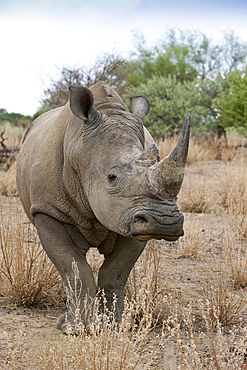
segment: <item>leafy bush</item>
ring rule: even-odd
[[[28,123],[29,124],[32,119],[32,117],[30,116],[25,116],[19,113],[9,113],[4,109],[0,109],[0,125],[6,122],[10,122],[12,125],[17,126],[27,127]]]
[[[178,131],[182,130],[185,118],[188,112],[190,112],[192,119],[192,126],[195,127],[201,124],[208,113],[208,109],[202,105],[202,98],[200,94],[198,83],[192,82],[182,83],[176,80],[176,77],[155,77],[155,76],[148,80],[146,84],[142,84],[132,92],[137,95],[141,94],[147,97],[150,103],[150,111],[145,120],[145,125],[151,134],[155,137],[167,134],[168,133],[173,133],[175,129]]]
[[[247,66],[244,71],[238,71],[232,72],[225,78],[225,83],[228,87],[223,86],[219,92],[219,94],[214,103],[214,107],[219,109],[219,118],[220,124],[224,127],[231,127],[233,126],[239,130],[247,137]]]
[[[243,41],[231,31],[225,32],[222,39],[215,45],[209,37],[199,31],[181,30],[172,29],[165,34],[163,38],[150,48],[146,47],[145,39],[141,33],[136,33],[134,38],[136,50],[131,62],[136,66],[131,77],[131,82],[135,84],[145,83],[150,78],[154,76],[177,76],[181,82],[186,82],[198,79],[203,80],[208,78],[215,79],[220,73],[225,75],[232,71],[241,68],[241,65],[246,62],[247,52],[247,44]]]

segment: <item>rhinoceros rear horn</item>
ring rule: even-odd
[[[151,165],[155,164],[160,161],[160,156],[158,148],[155,143],[151,143],[142,154],[137,157],[134,161],[134,163],[138,165],[150,167]]]
[[[129,99],[131,100],[130,111],[131,113],[135,114],[141,118],[142,120],[142,122],[149,111],[150,107],[150,106],[149,102],[147,98],[143,96],[133,96]]]
[[[73,114],[77,117],[85,121],[91,121],[95,115],[96,114],[96,110],[93,104],[93,96],[90,90],[84,87],[70,87],[70,108]]]

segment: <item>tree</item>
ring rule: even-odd
[[[133,91],[137,94],[142,94],[147,97],[150,103],[150,111],[145,120],[145,125],[154,137],[174,133],[174,131],[181,131],[187,113],[190,112],[192,117],[192,127],[194,130],[198,127],[204,127],[211,122],[210,121],[209,109],[203,104],[203,94],[198,83],[193,82],[182,83],[175,78],[177,77],[160,77],[154,76],[145,83],[141,85]]]
[[[107,54],[98,58],[93,66],[88,68],[85,65],[80,67],[63,67],[59,70],[60,76],[58,80],[51,78],[51,83],[49,88],[44,91],[44,96],[41,102],[44,107],[54,108],[62,106],[68,101],[69,95],[69,86],[80,86],[89,87],[100,81],[104,81],[117,91],[120,95],[124,96],[130,87],[128,81],[128,77],[132,72],[132,68],[131,64],[127,64],[126,62],[121,56],[112,54]]]
[[[42,101],[43,106],[37,115],[46,110],[64,105],[69,100],[69,86],[90,86],[101,80],[106,82],[118,92],[124,100],[129,95],[140,94],[146,95],[151,101],[152,110],[146,120],[151,133],[156,136],[170,132],[174,129],[180,130],[184,117],[189,110],[192,115],[193,129],[216,129],[217,123],[221,124],[218,106],[213,103],[218,94],[228,90],[228,75],[243,68],[247,58],[247,44],[242,42],[232,31],[224,33],[222,41],[215,45],[210,38],[200,32],[194,31],[177,31],[172,29],[155,45],[151,48],[147,48],[142,34],[135,34],[135,51],[127,61],[118,55],[110,54],[99,57],[91,68],[85,66],[73,67],[63,67],[59,69],[60,75],[58,79],[51,79],[51,84],[49,88],[45,89]]]
[[[141,83],[145,83],[150,78],[154,76],[177,76],[181,82],[194,80],[198,74],[191,62],[190,53],[188,45],[177,38],[174,30],[171,30],[165,37],[164,39],[151,49],[146,49],[146,42],[141,34],[135,34],[135,45],[137,52],[133,53],[131,63],[135,65],[135,71],[131,77],[131,81],[135,86]]]
[[[25,128],[29,124],[32,119],[32,117],[30,116],[25,116],[19,113],[9,113],[4,109],[0,109],[0,124],[6,122],[10,122],[12,125],[17,126],[21,126]]]
[[[245,63],[247,55],[247,44],[243,42],[231,31],[225,33],[222,40],[216,46],[209,37],[200,32],[194,31],[184,31],[171,29],[153,48],[147,48],[144,37],[140,34],[136,34],[134,39],[135,43],[136,51],[132,56],[132,63],[135,64],[135,72],[132,77],[132,83],[136,85],[147,82],[147,80],[153,76],[176,76],[182,82],[192,81],[196,79],[203,80],[207,78],[215,79],[219,74],[226,75],[231,71],[241,68],[243,63]]]
[[[234,31],[229,31],[224,34],[224,36],[222,46],[222,57],[225,63],[225,75],[233,71],[238,69],[242,69],[242,66],[246,63],[247,51],[247,44],[242,42],[238,36],[234,35]]]
[[[247,67],[242,71],[236,71],[229,73],[224,82],[221,88],[217,97],[214,102],[214,107],[218,112],[218,120],[221,125],[226,128],[229,127],[234,127],[236,128],[247,136]]]

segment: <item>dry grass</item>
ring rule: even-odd
[[[197,213],[209,213],[213,211],[218,208],[219,199],[216,192],[212,188],[208,187],[208,185],[202,177],[198,175],[194,175],[194,176],[190,178],[188,176],[185,180],[178,198],[178,203],[179,207],[182,212]]]
[[[225,244],[225,249],[227,263],[230,269],[232,278],[236,289],[243,288],[247,288],[247,254],[245,241],[241,237],[237,237],[232,233],[228,233],[226,237]]]
[[[16,160],[15,157],[8,171],[6,173],[5,170],[2,177],[0,180],[0,194],[4,196],[16,196],[18,195],[16,181]]]
[[[214,317],[217,325],[213,329],[211,322],[212,312],[210,304],[207,302],[205,303],[200,303],[200,307],[203,320],[203,327],[199,332],[194,319],[193,308],[189,305],[183,309],[183,319],[180,323],[175,315],[171,322],[171,334],[177,343],[180,356],[178,360],[178,364],[177,369],[183,369],[190,370],[194,369],[199,370],[205,369],[212,370],[221,370],[225,369],[238,370],[246,370],[246,356],[247,334],[247,327],[244,325],[232,328],[230,331],[221,327],[217,314],[214,310]],[[202,347],[203,342],[204,348]]]
[[[0,126],[0,132],[4,132],[4,134],[3,136],[5,140],[4,143],[8,148],[16,146],[18,146],[20,143],[24,134],[25,130],[23,127],[14,127],[8,122],[4,123]]]
[[[195,162],[206,161],[222,160],[226,162],[232,160],[236,154],[236,147],[239,141],[230,140],[231,144],[226,147],[226,144],[223,139],[219,141],[216,137],[206,134],[202,135],[198,138],[192,136],[190,140],[189,152],[188,153],[187,164],[189,165]],[[156,142],[160,152],[161,158],[165,158],[170,153],[177,143],[180,135],[175,135],[164,139],[160,139]]]
[[[241,244],[241,250],[235,242],[241,243],[238,235],[232,235],[226,230],[219,235],[219,239],[214,242],[216,248],[213,247],[211,241],[211,251],[210,256],[214,259],[208,270],[208,275],[204,282],[203,295],[198,297],[196,302],[181,306],[176,305],[172,314],[166,322],[172,337],[176,343],[179,356],[175,369],[210,369],[214,370],[229,369],[247,369],[246,359],[247,357],[247,332],[246,321],[247,289],[242,289],[241,283],[245,281],[243,271],[246,265],[246,258],[242,251],[247,250]],[[212,227],[207,224],[209,234],[214,235]],[[238,275],[238,266],[240,265],[242,269],[242,273]],[[185,257],[190,257],[190,253],[186,253]],[[235,262],[238,255],[238,263]]]
[[[226,214],[230,216],[232,230],[241,233],[244,237],[247,233],[247,163],[245,155],[239,155],[232,161],[228,163],[219,162],[210,162],[203,167],[196,164],[187,168],[186,174],[178,199],[178,204],[182,212],[199,213],[209,213]],[[210,167],[212,172],[210,178],[208,174],[207,166]]]
[[[109,368],[122,369],[146,369],[150,367],[148,360],[152,359],[154,369],[167,368],[168,360],[172,369],[239,369],[244,369],[247,340],[247,333],[246,326],[240,316],[245,310],[247,299],[247,289],[243,290],[240,283],[236,287],[236,280],[232,273],[236,257],[242,258],[236,245],[239,236],[230,238],[226,231],[221,233],[217,242],[217,252],[212,252],[214,262],[208,272],[208,276],[204,285],[203,297],[198,300],[197,307],[181,305],[181,301],[171,296],[174,292],[174,285],[166,284],[165,280],[166,270],[162,261],[162,247],[160,242],[150,242],[147,249],[136,264],[128,282],[128,290],[131,294],[131,300],[125,299],[125,311],[120,329],[114,320],[114,310],[104,315],[98,311],[94,312],[93,320],[89,325],[93,335],[87,336],[82,323],[78,317],[74,320],[80,328],[81,336],[73,338],[66,350],[59,348],[47,350],[44,359],[46,369],[61,368],[86,369],[90,367],[94,369],[105,369]],[[177,254],[176,258],[191,258],[196,260],[208,251],[210,236],[214,233],[211,225],[202,216],[199,220],[187,219],[186,229],[190,230],[190,235],[182,241],[180,246],[176,245]],[[155,361],[155,357],[164,346],[165,359],[160,368]],[[162,323],[162,329],[158,334],[153,330],[154,324]],[[76,301],[73,297],[69,302],[76,306]],[[168,346],[171,342],[175,342],[175,347]],[[200,320],[195,320],[200,310]],[[154,345],[150,347],[152,340]],[[208,230],[204,230],[205,225]],[[96,309],[98,304],[96,299]]]
[[[207,302],[211,310],[210,316],[212,328],[217,325],[216,318],[222,326],[231,326],[241,321],[241,316],[247,305],[247,285],[246,281],[247,277],[247,269],[246,247],[243,246],[241,236],[232,232],[227,226],[218,233],[217,238],[211,238],[215,233],[213,229],[214,218],[207,222],[201,219],[187,223],[186,227],[188,230],[185,237],[175,243],[177,252],[176,258],[189,258],[196,259],[204,257],[207,251],[211,251],[209,260],[208,275],[203,285],[204,302]]]
[[[247,164],[245,152],[240,151],[233,161],[222,166],[221,173],[221,178],[220,185],[218,191],[221,197],[221,203],[223,207],[231,207],[231,203],[236,203],[242,198],[246,197],[247,179]]]
[[[97,248],[90,248],[86,255],[86,257],[87,261],[92,269],[96,285],[97,286],[98,273],[101,266],[104,260],[104,256],[101,254],[99,252]]]
[[[167,304],[167,299],[173,299],[171,297],[174,293],[174,284],[169,282],[166,277],[166,268],[164,265],[164,259],[162,255],[162,242],[152,240],[148,244],[132,270],[126,286],[126,292],[129,300],[135,303],[136,310],[138,311],[138,317],[141,318],[146,315],[151,315],[153,322],[161,324],[169,313],[169,308]],[[167,265],[169,262],[167,259]]]
[[[206,230],[204,223],[203,218],[199,218],[198,220],[191,220],[187,216],[185,227],[185,233],[184,237],[175,242],[175,258],[179,259],[184,258],[189,258],[197,260],[203,256],[207,252],[210,235],[210,231],[211,229],[208,223]]]
[[[231,164],[225,166],[223,175],[222,173],[220,186],[218,191],[221,198],[221,205],[226,211],[229,215],[230,219],[231,229],[236,232],[240,234],[244,237],[247,236],[247,164],[245,156],[241,156],[235,159]]]
[[[209,275],[208,281],[205,283],[204,292],[205,299],[208,303],[209,313],[210,322],[212,327],[216,326],[218,321],[222,326],[232,326],[236,324],[241,322],[241,313],[245,310],[247,303],[247,289],[242,290],[240,285],[236,286],[236,281],[230,279],[230,272],[225,263],[218,262],[217,264],[215,261],[214,267]]]
[[[70,337],[68,342],[69,346],[66,350],[59,348],[50,348],[43,354],[44,368],[47,369],[97,369],[139,369],[141,363],[145,362],[145,366],[151,365],[156,352],[154,351],[145,351],[145,344],[151,337],[151,328],[153,324],[151,313],[143,315],[141,321],[139,318],[137,326],[136,321],[138,313],[135,303],[125,300],[125,306],[122,318],[121,323],[115,321],[117,306],[117,300],[114,301],[112,311],[107,310],[105,298],[95,297],[93,301],[85,302],[86,306],[91,307],[91,313],[92,317],[90,322],[86,328],[80,318],[79,309],[79,298],[76,294],[76,290],[72,291],[71,287],[67,290],[70,312],[75,312],[74,317],[75,328],[80,335]],[[75,262],[72,267],[74,272],[74,281],[73,286],[80,286],[79,271]],[[166,336],[162,329],[162,333],[157,336],[158,342],[156,346],[156,350],[164,346],[166,340]],[[103,310],[100,309],[100,300],[103,299]],[[68,336],[71,331],[68,328]],[[87,334],[89,329],[90,335]]]
[[[158,334],[153,329],[153,319],[155,315],[151,308],[152,304],[147,288],[148,286],[151,292],[154,280],[146,267],[151,259],[159,258],[156,254],[159,246],[151,243],[149,250],[144,259],[138,267],[143,270],[137,274],[133,274],[139,287],[136,291],[137,296],[133,301],[125,300],[125,309],[121,325],[115,322],[115,309],[117,305],[117,300],[111,313],[105,309],[102,313],[99,309],[99,298],[94,299],[93,312],[93,318],[89,324],[91,334],[87,335],[84,325],[79,316],[75,316],[75,324],[81,334],[77,337],[68,338],[67,347],[50,347],[43,353],[44,369],[51,369],[133,369],[147,369],[151,366],[157,369],[207,369],[218,370],[227,368],[239,370],[244,369],[247,340],[247,329],[239,316],[246,303],[246,296],[244,290],[239,298],[235,288],[229,289],[229,279],[228,272],[223,272],[221,268],[209,275],[209,282],[204,291],[204,298],[199,300],[198,304],[201,315],[200,324],[196,323],[194,309],[191,304],[180,308],[179,301],[170,300],[167,295],[163,303],[170,307],[169,316],[162,319],[163,325]],[[71,312],[79,312],[73,308],[79,303],[73,292],[68,292],[70,305],[74,305]],[[163,365],[157,365],[155,358],[161,349],[163,356]],[[157,276],[161,273],[162,266],[156,261],[154,265]],[[141,281],[145,276],[144,272],[148,273],[145,284]],[[74,268],[76,280],[78,280],[78,272]],[[168,343],[175,343],[174,347]],[[152,291],[157,292],[157,287]],[[139,301],[142,305],[136,305]],[[180,312],[182,308],[182,320]]]
[[[41,246],[35,228],[28,222],[22,224],[23,216],[19,210],[16,215],[10,214],[7,223],[4,221],[4,217],[1,211],[0,236],[0,293],[9,298],[15,305],[23,305],[27,307],[35,305],[41,306],[55,303],[61,283],[60,277],[56,269],[49,259]]]
[[[187,168],[188,175],[186,176],[179,195],[178,202],[180,209],[184,212],[207,213],[216,212],[221,213],[225,210],[232,216],[232,227],[238,231],[241,230],[243,235],[247,235],[247,220],[246,216],[247,212],[247,152],[244,146],[237,148],[237,144],[239,143],[239,139],[229,140],[230,144],[227,149],[224,143],[218,141],[212,138],[205,136],[199,140],[192,137],[190,143],[187,164],[192,165]],[[213,172],[214,182],[210,177],[205,178],[197,169],[196,165],[202,161],[214,161],[221,158],[221,164],[217,174]],[[162,159],[172,151],[178,140],[178,137],[174,136],[163,140],[157,142]]]

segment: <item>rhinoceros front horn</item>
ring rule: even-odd
[[[176,146],[170,154],[166,158],[154,165],[149,168],[149,181],[151,185],[152,189],[156,194],[165,195],[171,196],[173,198],[177,196],[179,192],[180,188],[182,184],[187,156],[188,152],[190,129],[190,114],[188,114],[185,121],[182,133]]]

